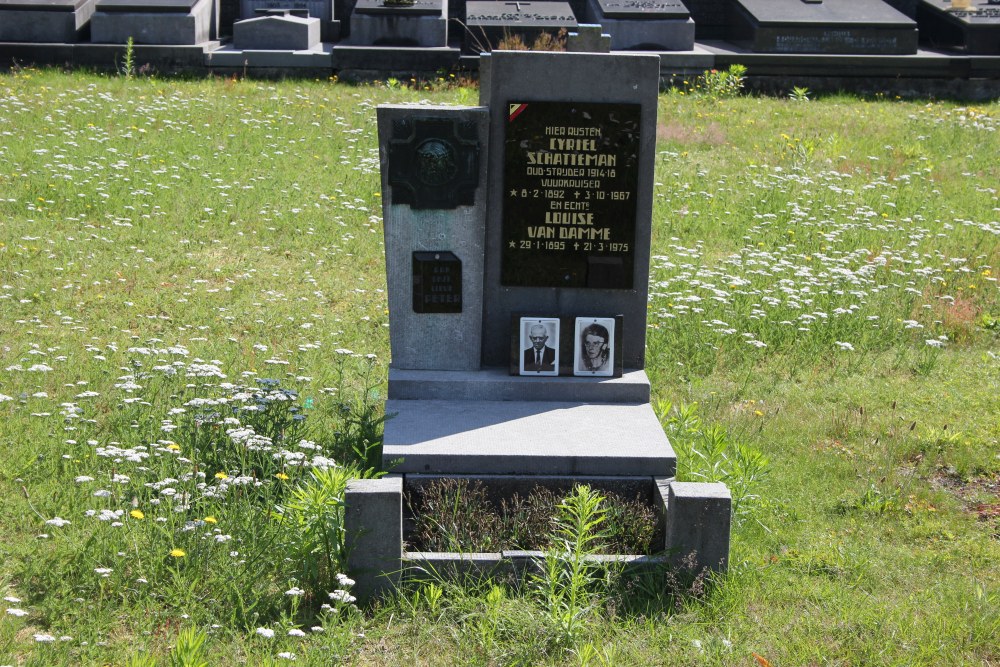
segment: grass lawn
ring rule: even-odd
[[[357,610],[342,570],[340,492],[349,477],[377,474],[388,343],[375,106],[384,103],[475,104],[477,91],[449,84],[348,86],[334,82],[175,81],[21,69],[0,75],[0,521],[0,665],[336,664],[845,665],[1000,665],[1000,106],[832,97],[802,101],[671,91],[660,96],[647,357],[656,408],[679,454],[679,477],[728,482],[737,501],[729,573],[690,579],[666,571],[643,581],[609,582],[592,572],[570,605],[553,581],[419,584],[369,609]]]

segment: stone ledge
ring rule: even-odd
[[[676,457],[650,404],[595,404],[567,402],[426,400],[418,401],[389,399],[386,403],[386,414],[390,416],[385,425],[383,447],[383,465],[397,473],[414,473],[538,475],[672,476],[676,467]]]
[[[453,400],[458,399],[488,401],[554,401],[620,403],[647,403],[650,398],[650,383],[644,370],[626,370],[621,378],[567,377],[539,377],[513,376],[504,368],[489,368],[477,371],[426,371],[389,368],[388,395],[390,399],[413,400]]]

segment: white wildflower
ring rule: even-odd
[[[276,632],[272,629],[262,627],[258,627],[255,632],[258,635],[268,639],[273,638]]]

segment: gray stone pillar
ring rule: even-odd
[[[356,582],[353,593],[363,605],[377,596],[392,589],[397,583],[402,566],[402,476],[388,476],[380,479],[363,479],[349,481],[345,493],[345,537],[348,573]]]
[[[728,564],[731,522],[731,494],[723,483],[700,483],[671,481],[669,487],[666,527],[666,545],[671,554],[671,560],[676,565],[691,565],[690,557],[693,553],[693,564],[696,571],[706,568],[718,571],[726,571]]]

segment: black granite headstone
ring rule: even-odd
[[[569,3],[557,1],[533,2],[525,2],[494,0],[470,0],[466,5],[466,27],[464,41],[466,50],[477,53],[491,50],[496,47],[506,38],[519,35],[529,47],[542,32],[556,34],[560,29],[575,30],[578,24],[576,17]]]
[[[917,49],[917,27],[915,22],[881,0],[734,0],[730,20],[728,38],[735,43],[745,45],[755,52],[780,53],[855,54],[902,55],[915,54]]]
[[[935,47],[956,48],[974,55],[1000,55],[1000,2],[991,2],[987,0],[973,1],[968,9],[954,9],[948,0],[920,0],[917,11],[917,19],[920,31],[921,39]]]
[[[505,147],[501,282],[503,286],[631,289],[635,249],[640,107],[633,104],[564,102],[509,103]]]

